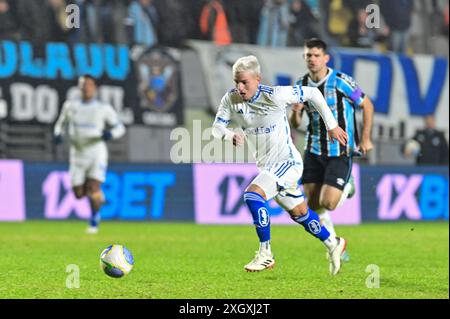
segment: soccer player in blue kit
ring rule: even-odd
[[[252,215],[260,245],[255,257],[243,268],[249,272],[258,271],[272,268],[275,263],[270,244],[270,218],[266,203],[273,197],[280,206],[288,212],[293,220],[303,226],[306,231],[323,242],[327,249],[329,262],[329,270],[331,275],[336,275],[341,267],[341,254],[345,251],[346,243],[345,238],[332,236],[325,226],[321,225],[317,214],[307,206],[303,195],[298,184],[303,172],[302,157],[292,142],[286,108],[293,103],[302,103],[309,100],[316,108],[323,120],[330,137],[345,146],[347,142],[347,135],[339,126],[321,93],[317,88],[294,86],[277,86],[273,87],[261,85],[261,75],[260,64],[255,56],[246,56],[237,60],[232,69],[235,84],[235,88],[224,95],[215,118],[212,132],[214,137],[231,142],[236,146],[243,145],[246,139],[253,151],[257,166],[260,172],[246,189],[244,195],[244,199]],[[242,128],[244,134],[228,129],[228,125],[232,119]]]

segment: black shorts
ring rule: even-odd
[[[306,151],[304,157],[304,169],[301,181],[302,184],[314,183],[315,184],[326,184],[337,188],[343,190],[351,175],[352,165],[352,158],[347,156],[332,157],[316,155]]]

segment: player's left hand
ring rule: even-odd
[[[347,134],[341,127],[337,126],[337,127],[328,131],[329,138],[333,140],[337,140],[340,144],[345,146],[347,144],[348,136]]]
[[[365,155],[366,154],[371,150],[373,149],[373,144],[371,140],[369,139],[362,139],[362,140],[359,146],[359,150]]]

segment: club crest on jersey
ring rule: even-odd
[[[266,208],[265,207],[261,207],[258,211],[258,221],[260,226],[263,227],[268,226],[269,222],[269,214]]]

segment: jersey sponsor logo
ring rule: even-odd
[[[268,127],[263,127],[249,128],[245,129],[245,133],[248,134],[256,135],[261,134],[270,134],[274,132],[277,125],[275,124]]]

